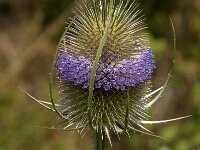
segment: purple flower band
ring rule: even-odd
[[[115,89],[124,91],[129,87],[134,87],[140,83],[142,83],[150,79],[153,72],[155,68],[155,63],[153,54],[151,49],[146,49],[143,53],[139,55],[135,58],[125,59],[120,62],[116,63],[117,62],[104,63],[100,62],[99,66],[96,72],[95,84],[95,88],[102,88],[106,91],[113,89]],[[82,56],[69,56],[66,52],[62,51],[60,51],[57,58],[56,67],[58,71],[58,75],[62,80],[71,82],[75,85],[82,85],[83,88],[87,88],[89,85],[92,69],[93,64],[93,60],[88,59]]]

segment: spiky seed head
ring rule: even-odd
[[[92,104],[92,126],[97,130],[113,131],[116,133],[120,132],[125,126],[125,122],[127,101],[129,101],[129,126],[139,125],[139,120],[147,119],[149,117],[146,113],[146,106],[148,99],[144,97],[151,91],[150,79],[155,67],[155,63],[152,51],[148,44],[147,34],[143,31],[146,27],[143,17],[138,9],[138,4],[125,0],[114,1],[112,4],[109,0],[93,0],[87,4],[84,3],[77,11],[76,16],[61,42],[57,59],[56,66],[58,73],[60,90],[62,97],[62,102],[64,106],[62,113],[66,117],[69,124],[76,124],[76,127],[83,127],[84,129],[89,127],[89,122],[87,114],[88,104],[87,106],[88,94],[88,89],[95,56],[109,19],[109,15],[112,11],[112,23],[108,31],[108,36],[102,51],[99,65],[96,71],[94,94]]]

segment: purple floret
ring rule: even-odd
[[[141,54],[137,56],[139,57],[133,58],[125,59],[120,62],[116,63],[117,62],[106,63],[106,64],[100,61],[100,64],[96,72],[95,84],[95,88],[101,88],[101,87],[106,91],[113,89],[121,90],[124,91],[129,87],[133,87],[150,79],[153,72],[155,68],[155,63],[153,54],[151,49],[147,49]],[[69,55],[65,52],[64,51],[60,51],[58,55],[58,58],[56,63],[56,67],[58,71],[58,75],[62,80],[66,81],[70,81],[75,85],[82,85],[83,88],[88,88],[90,80],[91,72],[92,72],[93,60],[88,59],[82,56],[79,56],[73,57]]]

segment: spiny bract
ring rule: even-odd
[[[64,108],[61,112],[65,117],[68,122],[67,127],[73,125],[78,128],[86,129],[89,128],[88,109],[88,98],[90,79],[95,56],[101,40],[108,23],[111,19],[111,24],[108,30],[108,35],[102,51],[98,67],[96,71],[96,75],[94,83],[94,93],[92,101],[92,108],[91,112],[92,120],[92,125],[96,131],[105,132],[109,138],[109,131],[113,131],[118,134],[118,133],[122,132],[126,125],[127,105],[127,100],[129,104],[128,121],[128,129],[133,129],[136,131],[135,125],[144,129],[140,122],[142,120],[148,120],[148,115],[146,114],[147,108],[146,106],[149,101],[149,96],[147,96],[151,90],[150,78],[155,68],[155,63],[153,54],[151,49],[148,45],[148,41],[147,34],[143,31],[146,27],[141,11],[137,10],[139,5],[134,2],[119,0],[112,3],[108,0],[93,0],[78,9],[75,17],[72,21],[59,46],[58,54],[56,64],[59,80],[60,91]]]

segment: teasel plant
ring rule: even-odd
[[[105,150],[107,145],[112,145],[110,133],[113,133],[119,136],[124,133],[129,136],[129,132],[133,131],[148,135],[162,138],[143,126],[147,124],[160,124],[185,118],[190,116],[186,116],[173,119],[156,121],[149,120],[148,110],[162,95],[167,86],[173,70],[173,66],[175,58],[176,44],[176,36],[172,20],[170,19],[172,27],[174,40],[174,51],[170,70],[164,85],[156,90],[152,91],[151,77],[156,67],[153,52],[149,45],[148,36],[146,29],[145,19],[138,7],[138,3],[130,0],[90,0],[88,3],[84,2],[76,11],[76,15],[71,20],[64,32],[58,44],[53,63],[49,81],[49,90],[50,102],[36,99],[25,91],[24,92],[33,99],[46,108],[57,114],[61,120],[62,128],[52,127],[52,129],[67,131],[77,131],[81,133],[91,130],[96,134],[96,150]],[[54,77],[56,79],[56,83],[58,87],[60,95],[60,100],[58,104],[54,102],[52,89]]]

